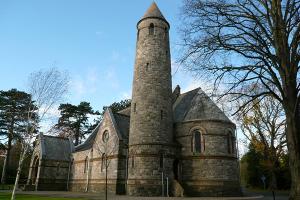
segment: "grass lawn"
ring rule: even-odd
[[[75,200],[85,200],[82,198],[62,198],[48,197],[33,195],[27,195],[21,194],[17,194],[16,196],[16,200],[72,200],[70,199]],[[0,200],[10,200],[11,198],[11,193],[0,193]]]

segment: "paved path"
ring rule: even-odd
[[[263,200],[273,200],[272,194],[269,192],[263,192],[262,194],[256,193],[246,192],[246,195],[250,195],[247,197],[134,197],[122,195],[117,195],[109,194],[108,199],[109,200],[256,200],[254,199]],[[77,198],[81,198],[89,200],[104,200],[105,198],[103,193],[81,193],[77,192],[45,191],[19,191],[16,193],[23,194],[28,194],[44,196],[53,197],[60,197]],[[281,194],[276,194],[276,200],[288,200],[288,195],[285,193],[279,193]],[[10,191],[5,191],[5,192],[9,192]]]

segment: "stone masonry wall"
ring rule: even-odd
[[[171,168],[174,157],[174,147],[175,149],[172,127],[172,96],[171,73],[171,67],[169,41],[169,26],[165,20],[154,18],[147,18],[142,20],[138,24],[138,31],[134,72],[132,101],[131,108],[130,130],[129,139],[129,155],[130,159],[128,179],[128,194],[139,196],[160,196],[162,192],[161,179],[163,170],[166,176],[173,177]],[[149,29],[152,23],[154,30],[152,35]]]
[[[78,151],[73,154],[74,162],[71,189],[73,191],[89,191],[93,192],[100,191],[104,191],[105,187],[105,177],[106,173],[105,166],[105,157],[102,157],[103,153],[107,153],[108,167],[107,173],[108,181],[108,191],[115,193],[125,193],[126,159],[127,150],[126,150],[122,140],[120,141],[111,119],[111,117],[107,111],[104,116],[103,120],[96,137],[92,148],[84,151]],[[103,133],[107,130],[109,134],[109,138],[107,143],[103,142]]]
[[[185,191],[185,194],[189,196],[225,196],[240,195],[239,170],[236,148],[232,153],[228,153],[228,137],[227,133],[230,129],[234,134],[235,130],[235,125],[231,123],[227,122],[208,120],[197,120],[199,121],[194,121],[179,123],[176,124],[176,139],[182,146],[180,159],[180,170],[179,181],[182,185]],[[199,130],[203,135],[205,146],[201,153],[196,153],[192,151],[192,132],[195,130]]]

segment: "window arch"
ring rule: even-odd
[[[149,27],[149,35],[154,35],[154,24],[152,22]]]
[[[203,132],[201,130],[197,129],[192,132],[192,152],[195,153],[203,153],[205,150],[205,140],[203,134]]]

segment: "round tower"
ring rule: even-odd
[[[153,3],[142,18],[137,24],[137,37],[136,54],[134,72],[131,113],[130,125],[129,144],[128,178],[127,193],[130,195],[143,196],[161,196],[166,190],[166,179],[173,180],[172,166],[174,154],[172,109],[171,63],[170,60],[169,34],[169,24],[160,11],[155,3]]]

